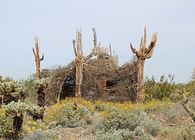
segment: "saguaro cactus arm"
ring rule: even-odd
[[[44,54],[42,54],[42,58],[41,56],[40,61],[43,61],[44,59]]]
[[[130,42],[130,48],[133,53],[138,57],[140,56],[139,52],[134,48],[133,47],[133,46]]]
[[[156,46],[157,42],[158,35],[156,34],[158,33],[154,33],[151,41],[149,46],[147,48],[147,42],[146,38],[147,36],[146,31],[146,27],[144,30],[144,35],[141,39],[140,46],[139,50],[136,50],[130,42],[130,48],[133,53],[138,57],[145,60],[146,59],[148,59],[152,57],[153,51]]]
[[[44,55],[43,53],[41,57],[40,57],[39,46],[40,48],[39,41],[39,40],[37,36],[34,38],[35,42],[35,48],[32,48],[34,56],[37,58],[37,56],[41,62],[42,61],[44,60]],[[39,57],[38,57],[38,56],[39,56]]]
[[[158,39],[157,33],[154,33],[152,39],[152,40],[149,46],[148,45],[148,49],[147,47],[145,51],[146,57],[144,58],[148,59],[152,57],[154,48],[157,46],[157,37]]]

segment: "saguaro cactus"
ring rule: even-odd
[[[31,49],[33,50],[33,53],[35,58],[36,72],[36,78],[37,80],[41,79],[41,67],[40,69],[41,65],[40,62],[44,60],[44,55],[43,55],[40,57],[39,45],[39,41],[38,37],[35,37],[35,48]]]
[[[76,59],[75,57],[76,71],[76,82],[75,97],[81,97],[81,86],[83,78],[83,57],[82,42],[82,36],[81,32],[78,32],[77,30],[76,35],[76,40],[73,40],[73,46],[75,55]]]
[[[137,66],[138,70],[137,77],[137,96],[136,100],[137,100],[141,102],[143,102],[144,98],[144,66],[145,60],[151,58],[153,53],[154,48],[156,47],[157,41],[157,33],[154,33],[151,41],[148,47],[147,48],[146,31],[146,27],[144,30],[144,35],[141,39],[140,47],[139,50],[134,49],[131,43],[130,45],[131,51],[134,53],[137,58]]]

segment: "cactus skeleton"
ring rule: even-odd
[[[137,97],[138,101],[143,102],[144,98],[144,66],[145,60],[151,58],[155,47],[156,47],[157,41],[157,33],[154,33],[152,39],[152,41],[151,41],[149,46],[147,48],[146,31],[146,27],[144,30],[144,35],[141,39],[140,47],[139,50],[137,50],[132,46],[134,45],[130,44],[130,48],[134,55],[136,56],[137,60],[137,66],[138,70],[137,77]]]
[[[78,32],[77,30],[76,35],[76,40],[73,40],[73,46],[75,55],[76,59],[75,57],[76,73],[76,82],[75,97],[81,97],[81,86],[83,79],[83,62],[84,60],[82,46],[82,36],[81,32]]]

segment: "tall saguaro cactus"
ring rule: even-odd
[[[31,50],[33,50],[33,53],[35,58],[36,72],[36,78],[37,80],[41,79],[41,70],[40,66],[41,66],[40,62],[44,60],[44,56],[43,54],[40,58],[40,53],[39,49],[40,45],[39,47],[39,41],[38,37],[35,37],[35,47]]]
[[[146,36],[147,38],[146,31],[146,27],[144,30],[144,35],[141,39],[140,47],[139,50],[134,49],[131,43],[130,45],[131,51],[134,53],[137,58],[138,73],[137,74],[137,96],[136,100],[141,101],[139,102],[143,102],[144,98],[145,98],[144,95],[144,66],[145,60],[151,58],[155,47],[156,47],[157,41],[157,33],[154,33],[151,41],[148,47],[147,48],[147,43]]]
[[[75,57],[76,71],[76,82],[75,97],[81,97],[81,86],[83,79],[83,57],[82,42],[82,36],[81,32],[78,32],[77,30],[76,35],[76,40],[73,40],[73,46],[75,55],[76,59]]]

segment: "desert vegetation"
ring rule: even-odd
[[[111,45],[105,49],[98,41],[95,29],[93,29],[93,45],[92,52],[87,56],[83,56],[82,36],[81,32],[77,31],[75,40],[73,40],[73,48],[75,55],[75,60],[66,66],[58,68],[54,70],[44,69],[41,68],[41,62],[44,58],[44,54],[40,58],[40,45],[37,36],[35,39],[35,48],[33,48],[33,53],[35,60],[35,75],[30,79],[17,81],[10,78],[4,77],[0,77],[0,138],[5,139],[22,140],[166,140],[191,140],[195,139],[195,128],[194,124],[195,118],[195,90],[194,71],[192,75],[192,80],[185,84],[174,83],[174,75],[164,75],[157,79],[153,77],[144,77],[144,64],[145,60],[151,58],[157,42],[157,34],[155,32],[149,45],[150,46],[146,46],[146,28],[138,51],[130,44],[130,49],[135,56],[133,60],[121,66],[118,65],[118,58],[113,54]]]

